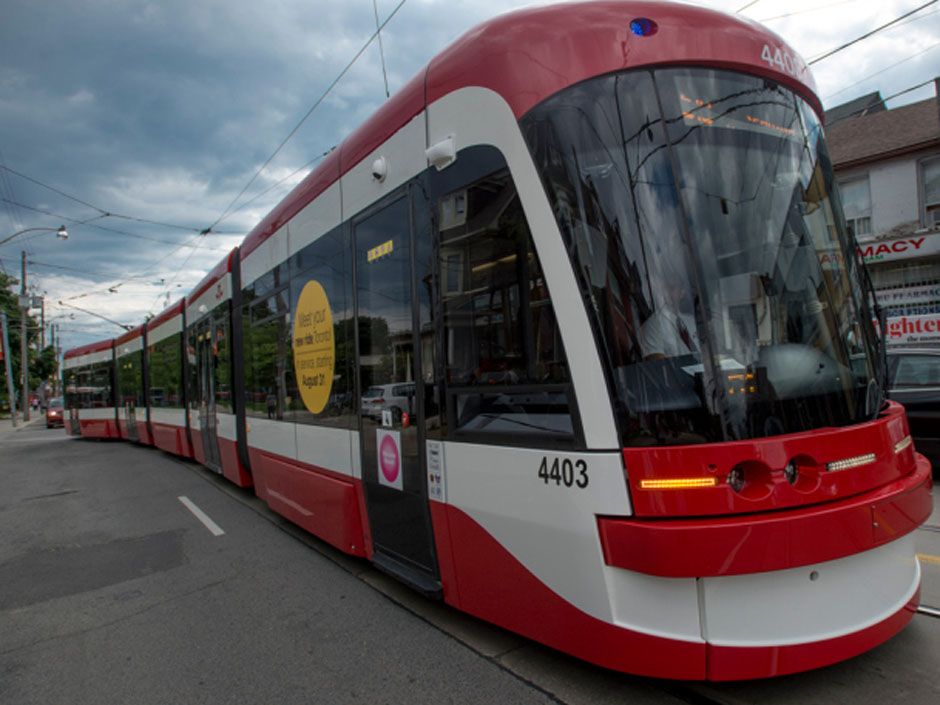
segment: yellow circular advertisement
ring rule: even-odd
[[[307,409],[314,414],[320,413],[328,402],[333,381],[335,365],[335,345],[332,313],[325,290],[317,280],[311,280],[304,286],[296,306],[293,329],[293,350],[294,368],[301,397]]]

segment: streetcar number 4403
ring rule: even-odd
[[[553,483],[557,486],[585,488],[589,485],[589,477],[587,471],[587,463],[582,459],[574,460],[556,457],[550,460],[544,455],[538,470],[538,477],[542,479],[545,484]]]

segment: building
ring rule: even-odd
[[[936,97],[887,111],[879,94],[870,94],[826,112],[827,140],[842,199],[847,222],[856,234],[861,254],[869,268],[878,298],[888,317],[888,335],[892,343],[940,345],[940,81]]]

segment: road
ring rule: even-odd
[[[880,703],[904,700],[907,704],[940,703],[940,620],[919,614],[897,638],[857,659],[806,674],[742,684],[671,683],[621,675],[592,667],[418,596],[362,561],[344,556],[270,512],[260,501],[199,467],[155,450],[126,444],[86,441],[35,424],[0,437],[0,703],[279,703],[691,703]],[[923,602],[940,607],[940,531],[921,530],[916,536],[924,570]],[[940,512],[935,512],[930,524],[940,528]]]

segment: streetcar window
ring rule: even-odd
[[[182,408],[182,382],[181,333],[176,333],[164,339],[149,346],[149,365],[151,407],[164,408]]]
[[[495,442],[530,442],[534,439],[571,443],[576,435],[567,363],[553,308],[518,193],[500,155],[491,148],[485,148],[497,170],[475,175],[470,183],[450,183],[451,189],[439,196],[436,212],[453,216],[439,219],[440,296],[443,313],[443,361],[451,434],[458,437],[471,435]],[[465,160],[471,165],[486,163],[478,154]]]
[[[839,204],[818,118],[800,96],[766,79],[697,67],[623,72],[585,81],[546,100],[523,118],[522,127],[568,249],[601,351],[623,440],[625,445],[682,444],[759,437],[853,423],[876,414],[879,400],[874,363],[875,336],[863,312],[861,284]]]
[[[142,362],[142,355],[139,350],[125,355],[118,358],[118,405],[122,407],[127,405],[141,407],[145,405],[143,393]]]
[[[94,408],[106,408],[112,406],[112,362],[105,361],[73,368],[65,372],[66,400],[69,408],[85,409]]]
[[[289,316],[287,306],[287,291],[283,288],[272,293],[259,292],[257,280],[253,288],[255,300],[243,306],[244,361],[243,366],[245,381],[245,408],[247,416],[281,420],[289,415],[288,378],[294,373],[290,355],[291,348]]]
[[[314,281],[322,286],[328,301],[333,322],[333,377],[326,406],[317,415],[307,409],[298,388],[292,358],[283,362],[290,373],[287,377],[288,410],[296,423],[348,428],[356,424],[353,404],[354,325],[351,286],[351,249],[343,234],[343,228],[339,226],[321,236],[294,254],[289,261],[290,285],[289,291],[290,309],[288,325],[292,327],[299,297],[308,283]],[[291,237],[297,234],[295,227],[291,225]]]

